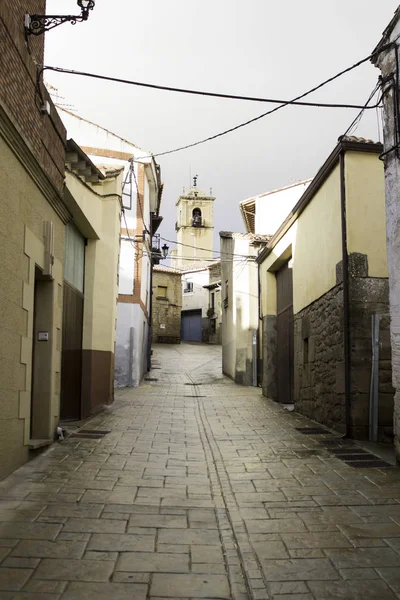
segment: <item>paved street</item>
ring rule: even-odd
[[[294,428],[316,425],[262,397],[260,389],[239,387],[220,375],[221,349],[210,345],[155,346],[154,368],[141,388],[117,392],[115,405],[86,424],[83,430],[100,432],[96,437],[72,436],[49,449],[0,484],[0,599],[61,600],[139,600],[163,598],[266,599],[296,600],[400,598],[400,470],[396,468],[352,468],[328,451],[332,435],[303,435]]]

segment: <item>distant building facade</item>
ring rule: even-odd
[[[95,165],[122,169],[122,176],[120,193],[123,207],[120,232],[121,238],[117,316],[117,326],[115,356],[115,386],[120,387],[138,385],[150,366],[151,316],[152,238],[162,219],[159,215],[162,192],[160,169],[151,154],[142,150],[133,144],[105,129],[62,109],[63,120],[68,130],[78,142]]]
[[[152,328],[152,339],[153,343],[180,343],[181,329],[182,294],[181,271],[174,269],[161,266],[153,266],[153,305]]]
[[[194,185],[187,193],[183,193],[178,199],[176,204],[177,208],[177,220],[176,224],[178,249],[171,252],[172,266],[184,270],[194,268],[202,261],[209,261],[213,259],[213,233],[214,229],[213,214],[213,207],[215,199],[212,195],[208,195],[197,187],[197,178],[194,178]]]
[[[223,373],[239,384],[249,386],[257,386],[258,376],[257,360],[258,354],[258,338],[259,316],[258,268],[256,262],[256,258],[260,249],[264,244],[264,238],[251,233],[220,232],[221,262],[222,340],[222,363]]]

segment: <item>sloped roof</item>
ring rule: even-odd
[[[167,273],[175,275],[182,275],[182,271],[171,267],[168,267],[159,265],[155,265],[153,268],[154,273],[155,272],[158,272]]]

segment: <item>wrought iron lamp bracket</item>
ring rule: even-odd
[[[89,17],[89,11],[94,9],[95,4],[94,0],[89,0],[87,7],[81,7],[81,15],[34,15],[26,14],[24,26],[25,28],[25,35],[26,39],[30,35],[38,36],[66,22],[70,22],[73,26],[78,22],[86,21]]]

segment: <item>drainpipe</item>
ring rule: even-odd
[[[343,330],[344,352],[345,380],[345,415],[346,437],[350,437],[352,428],[351,405],[351,342],[350,338],[349,297],[349,267],[347,243],[346,201],[345,163],[345,151],[342,149],[339,156],[340,174],[341,219],[342,239],[342,261],[343,283]]]
[[[257,342],[257,385],[262,385],[263,373],[263,369],[260,368],[261,364],[261,343],[262,335],[260,335],[260,330],[263,326],[262,311],[261,284],[260,265],[261,264],[257,264],[258,286],[258,319]]]

